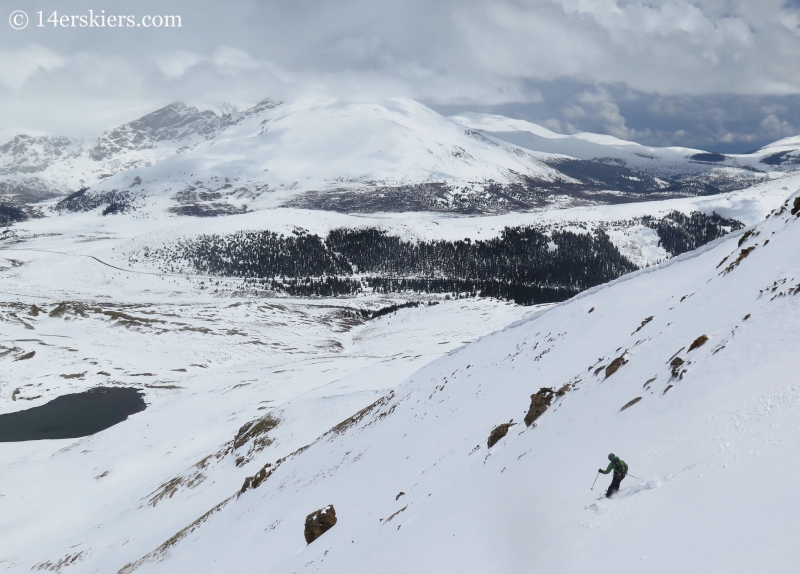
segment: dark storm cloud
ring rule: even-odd
[[[800,133],[800,95],[762,96],[731,94],[713,94],[701,96],[662,95],[639,92],[623,86],[596,86],[569,81],[557,81],[549,83],[537,83],[535,89],[543,96],[538,103],[512,103],[492,106],[480,105],[471,106],[470,110],[509,116],[540,124],[561,133],[591,132],[608,134],[654,146],[683,146],[725,153],[742,153],[753,150],[782,138]],[[433,105],[441,114],[450,115],[465,111],[461,105]]]
[[[22,0],[5,6],[1,26],[13,10],[26,10],[32,22],[22,31],[7,26],[0,37],[0,131],[25,128],[59,131],[97,130],[174,100],[208,105],[225,100],[247,105],[267,96],[287,99],[320,92],[348,98],[411,97],[442,109],[495,109],[540,121],[561,132],[591,130],[658,143],[747,146],[797,129],[800,74],[796,61],[800,40],[800,6],[797,0],[734,1],[730,0],[416,0],[396,1],[358,0],[206,1],[148,0],[107,2]],[[180,15],[182,28],[55,28],[45,20],[56,10],[60,16],[103,11],[117,15]],[[36,27],[41,9],[47,26]]]

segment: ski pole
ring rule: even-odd
[[[636,476],[629,473],[625,476],[631,476],[629,477],[635,478],[639,480],[644,480],[637,477]]]
[[[593,490],[593,488],[596,483],[597,478],[598,478],[600,473],[598,472],[592,486],[590,490]]]

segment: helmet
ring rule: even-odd
[[[615,460],[617,458],[615,454],[613,453],[612,453],[608,455],[608,459],[611,461]]]

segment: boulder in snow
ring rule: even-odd
[[[504,423],[494,428],[491,432],[488,438],[487,444],[488,448],[490,448],[506,435],[510,427],[516,423]]]
[[[305,522],[304,537],[308,545],[335,525],[337,521],[335,510],[332,504],[308,515]]]

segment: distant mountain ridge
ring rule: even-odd
[[[91,186],[119,172],[150,166],[176,154],[185,152],[214,137],[229,127],[248,117],[280,104],[271,100],[264,100],[243,112],[233,107],[226,113],[219,115],[214,112],[175,102],[144,116],[106,131],[93,141],[62,136],[37,136],[21,134],[0,146],[0,195],[14,195],[24,203],[67,194],[82,188]]]
[[[167,210],[186,215],[218,215],[283,206],[346,212],[439,211],[470,214],[499,213],[575,205],[591,205],[715,194],[747,187],[800,166],[800,138],[787,138],[751,154],[720,155],[687,148],[653,148],[599,134],[560,135],[534,123],[492,115],[464,113],[447,119],[415,101],[347,102],[318,98],[283,104],[266,98],[246,111],[229,106],[221,114],[176,102],[87,140],[63,137],[19,135],[0,147],[0,201],[20,205],[90,189],[81,206],[109,205],[103,194],[111,194],[118,203],[121,191],[137,187],[133,195],[154,195],[171,199]]]

